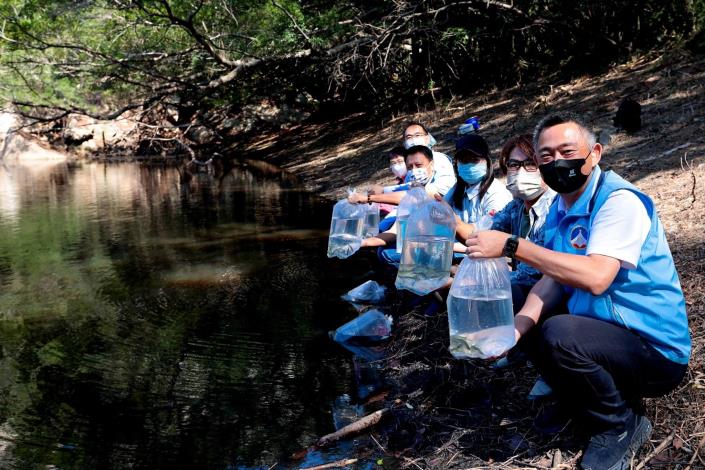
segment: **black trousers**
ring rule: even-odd
[[[669,360],[636,334],[622,327],[603,321],[575,315],[563,314],[551,317],[533,329],[525,338],[525,349],[543,377],[551,385],[558,397],[576,417],[583,418],[588,429],[593,432],[622,427],[633,411],[640,412],[640,398],[661,396],[671,391],[682,381],[688,365],[679,364]]]

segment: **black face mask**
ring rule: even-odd
[[[565,194],[571,193],[579,189],[587,180],[589,175],[584,175],[580,170],[582,166],[586,163],[587,158],[580,158],[582,159],[557,160],[538,166],[545,183],[552,189],[558,193]]]

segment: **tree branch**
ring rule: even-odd
[[[276,7],[283,11],[291,21],[296,30],[302,35],[306,42],[309,46],[313,47],[313,43],[308,35],[302,28],[298,23],[295,18],[285,7],[280,4],[275,0],[272,0],[272,4]]]

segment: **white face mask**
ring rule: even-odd
[[[524,168],[520,168],[518,172],[511,172],[507,174],[507,180],[506,187],[514,197],[526,201],[530,201],[541,195],[546,190],[542,185],[541,175],[539,171],[527,172]]]
[[[414,168],[411,170],[412,176],[414,181],[419,183],[424,184],[428,181],[429,177],[427,172],[425,168]]]
[[[403,163],[395,163],[390,166],[390,168],[392,172],[395,176],[399,178],[403,178],[405,177],[407,173],[407,169],[405,164]]]
[[[407,149],[417,145],[421,145],[426,146],[430,148],[427,138],[429,137],[427,136],[418,136],[420,137],[415,137],[407,139],[404,142],[404,147]]]

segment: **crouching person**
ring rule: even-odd
[[[535,267],[545,275],[530,292],[524,305],[515,318],[516,336],[531,342],[528,352],[542,375],[553,388],[559,399],[592,434],[580,462],[583,469],[624,469],[629,467],[630,458],[649,437],[652,426],[641,410],[641,398],[660,396],[673,390],[685,376],[691,348],[684,298],[663,228],[650,198],[617,175],[599,169],[602,148],[593,135],[576,117],[557,114],[542,119],[533,135],[543,180],[559,194],[549,212],[545,225],[545,247],[540,247],[526,240],[495,231],[473,233],[468,240],[468,252],[474,257],[510,256]],[[569,314],[550,316],[565,299]]]

